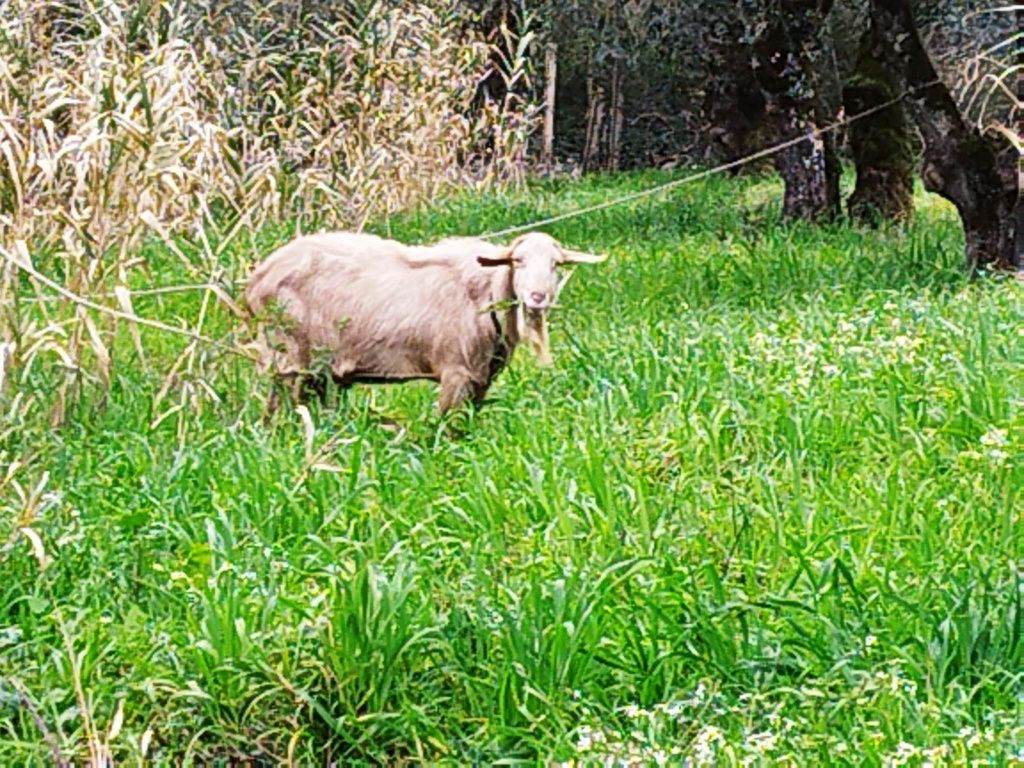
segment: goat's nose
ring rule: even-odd
[[[536,305],[542,304],[546,298],[546,294],[536,291],[532,291],[530,295],[531,302]]]

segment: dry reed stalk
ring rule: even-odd
[[[196,329],[156,395],[157,402],[179,387],[181,409],[193,394],[213,392],[208,382],[212,357],[200,353],[198,334],[217,308],[244,314],[224,289],[205,290],[195,318],[174,317],[157,324],[136,316],[133,297],[159,267],[139,255],[142,241],[156,238],[180,261],[188,277],[219,285],[221,273],[238,277],[258,255],[252,246],[248,259],[230,245],[268,221],[314,213],[315,224],[360,228],[368,218],[406,208],[458,186],[518,180],[522,175],[528,138],[537,121],[537,107],[523,95],[531,35],[517,37],[503,28],[501,68],[509,88],[504,101],[473,107],[474,92],[496,49],[472,32],[457,2],[373,3],[363,14],[288,0],[268,5],[251,0],[206,13],[181,0],[149,5],[122,0],[3,0],[0,16],[0,247],[41,275],[61,275],[58,301],[34,301],[51,295],[45,283],[5,263],[0,272],[0,371],[0,398],[12,398],[33,366],[47,373],[50,391],[33,391],[27,401],[49,408],[53,425],[62,423],[79,391],[108,385],[123,354],[117,351],[118,325],[126,322],[132,352],[144,366],[155,364],[141,328],[161,325]]]

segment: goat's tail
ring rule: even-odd
[[[257,267],[246,282],[243,295],[245,304],[252,316],[258,316],[272,297],[276,294],[278,286],[271,263],[265,261]]]

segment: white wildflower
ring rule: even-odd
[[[578,734],[576,742],[576,747],[578,751],[586,751],[591,748],[593,741],[591,737],[592,732],[590,727],[586,725],[581,725],[578,729]]]
[[[968,749],[972,749],[980,745],[982,741],[982,734],[969,726],[964,726],[958,733],[959,738],[963,740]]]
[[[983,445],[990,447],[998,447],[1007,445],[1008,441],[1006,430],[998,428],[994,426],[990,426],[986,433],[981,436],[980,441]]]
[[[1009,453],[998,448],[993,448],[988,451],[988,458],[995,463],[1002,463],[1009,458]]]
[[[778,739],[777,735],[770,731],[762,731],[749,734],[746,739],[746,747],[750,750],[759,754],[763,754],[772,751],[775,747]]]
[[[702,681],[693,692],[691,696],[682,703],[695,708],[701,706],[705,701],[707,692],[704,684]]]
[[[12,625],[0,628],[0,646],[17,644],[21,640],[23,633],[22,629],[15,625]]]
[[[902,764],[908,761],[909,759],[918,755],[919,751],[916,747],[909,743],[904,741],[901,741],[896,748],[894,759],[898,764]]]
[[[713,764],[715,759],[717,744],[724,742],[724,735],[720,728],[712,725],[708,725],[701,728],[695,737],[692,746],[694,759],[698,765],[706,765]]]
[[[922,754],[926,760],[937,763],[944,762],[949,752],[949,747],[945,744],[941,744],[934,747],[923,749]]]
[[[681,715],[684,709],[684,702],[674,700],[666,703],[659,703],[654,706],[655,711],[662,714],[671,719],[676,719]]]

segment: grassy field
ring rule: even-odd
[[[42,417],[0,431],[0,764],[48,764],[58,752],[78,762],[107,750],[120,763],[225,764],[236,762],[356,763],[569,761],[581,764],[806,764],[1019,765],[1024,761],[1024,494],[1024,290],[1011,280],[962,278],[960,233],[953,209],[922,195],[913,225],[885,231],[776,224],[777,183],[752,176],[683,186],[665,200],[647,201],[555,225],[549,231],[570,246],[611,254],[606,264],[578,269],[552,319],[553,369],[539,369],[524,348],[496,382],[485,408],[439,418],[431,384],[354,388],[336,406],[281,412],[268,427],[260,421],[265,386],[245,360],[225,357],[181,410],[153,403],[183,340],[143,331],[151,357],[142,365],[127,332],[115,353],[115,377],[105,398],[87,388],[66,428],[50,430]],[[520,194],[456,201],[372,227],[407,241],[496,229],[650,185],[664,173],[541,183]],[[153,319],[197,310],[193,294],[139,298],[135,309]],[[145,250],[157,285],[184,279],[178,260],[157,246]],[[211,309],[209,332],[228,332],[232,317]],[[284,230],[259,234],[265,250],[289,237]],[[16,527],[28,521],[40,537],[37,549]],[[53,385],[41,368],[27,387]]]

